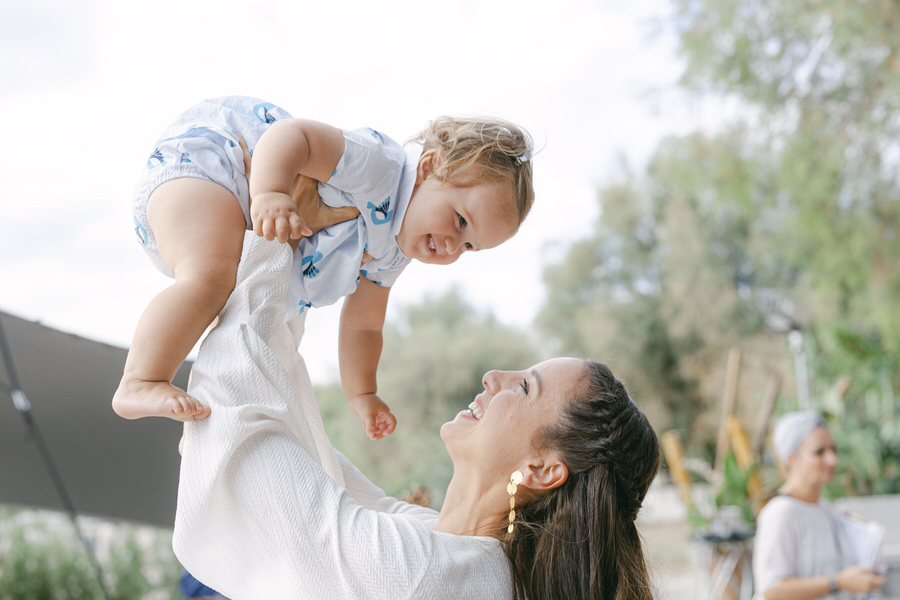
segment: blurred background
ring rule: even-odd
[[[339,306],[312,311],[302,347],[333,442],[390,494],[412,494],[439,507],[451,468],[436,431],[480,391],[486,369],[521,368],[551,355],[570,354],[606,361],[623,380],[658,432],[678,437],[692,482],[710,494],[674,515],[648,508],[643,520],[661,597],[686,597],[684,543],[715,514],[715,494],[726,487],[724,430],[733,415],[752,436],[763,489],[775,489],[779,477],[765,441],[769,423],[783,412],[809,406],[826,412],[842,458],[831,498],[900,493],[900,192],[900,6],[883,0],[832,0],[760,3],[719,0],[580,1],[299,2],[57,2],[0,5],[0,130],[6,143],[0,144],[0,310],[68,332],[124,348],[147,301],[169,283],[142,254],[131,233],[130,191],[157,135],[179,112],[200,99],[231,94],[257,95],[297,115],[348,128],[372,126],[402,142],[440,114],[495,114],[524,125],[535,139],[536,206],[516,237],[496,250],[465,256],[451,267],[412,265],[393,290],[379,388],[399,419],[395,435],[370,443],[337,386],[336,331]],[[6,522],[34,524],[15,506]],[[166,596],[161,582],[135,594]],[[659,498],[667,498],[668,469],[660,476]],[[0,561],[0,593],[12,570]]]

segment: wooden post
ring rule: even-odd
[[[839,399],[843,399],[850,386],[852,382],[851,377],[844,375],[839,378],[832,387],[831,392],[833,394]]]
[[[777,374],[773,374],[770,378],[765,397],[758,413],[751,445],[752,452],[759,463],[761,460],[771,418],[777,397],[781,384],[781,377]]]
[[[677,485],[682,502],[687,509],[692,508],[692,502],[690,494],[690,489],[691,485],[690,478],[684,466],[683,450],[677,431],[667,431],[660,438],[662,448],[673,482]]]
[[[720,474],[724,468],[724,458],[728,451],[729,439],[728,429],[730,418],[734,414],[737,403],[739,375],[740,373],[741,353],[738,348],[732,348],[729,353],[727,366],[725,387],[722,405],[722,412],[716,451],[715,468]]]
[[[755,462],[747,434],[740,420],[736,417],[732,416],[729,421],[729,435],[737,464],[742,470],[747,468]],[[755,514],[761,507],[762,486],[757,470],[750,475],[747,484],[747,492],[750,499]]]

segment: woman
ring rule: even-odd
[[[877,589],[884,585],[886,579],[869,568],[855,564],[852,549],[838,524],[838,518],[821,496],[824,486],[834,479],[837,460],[834,441],[822,416],[813,411],[801,411],[786,414],[777,423],[772,437],[777,456],[787,468],[788,475],[777,496],[768,502],[759,514],[753,562],[755,589],[767,600],[804,600],[816,598],[848,598]]]
[[[460,599],[555,598],[650,599],[649,583],[634,520],[659,463],[657,437],[624,388],[603,365],[575,359],[552,359],[520,372],[488,372],[484,378],[484,392],[440,431],[455,467],[441,513],[388,498],[324,440],[305,367],[295,349],[300,327],[296,321],[284,324],[291,252],[247,233],[235,290],[206,339],[193,366],[190,394],[211,404],[211,418],[187,424],[174,539],[176,554],[189,571],[230,598],[387,598]]]

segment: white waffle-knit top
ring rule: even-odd
[[[429,600],[504,599],[512,598],[511,568],[499,541],[492,538],[454,535],[432,531],[438,513],[387,497],[327,443],[306,368],[296,349],[302,323],[284,321],[292,256],[287,246],[246,233],[236,287],[214,327],[201,346],[192,371],[189,393],[212,407],[210,418],[188,424],[181,468],[173,546],[180,561],[198,579],[234,600],[316,599],[425,599]]]

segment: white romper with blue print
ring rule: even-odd
[[[354,206],[361,212],[357,219],[337,224],[301,241],[294,255],[287,320],[302,313],[309,307],[329,305],[354,291],[361,275],[382,286],[390,287],[410,260],[401,253],[396,241],[415,183],[416,169],[421,150],[417,147],[407,152],[396,142],[372,129],[344,130],[345,151],[329,182],[318,184],[321,200],[333,207]],[[256,98],[233,96],[204,101],[190,108],[165,130],[147,161],[138,183],[134,204],[134,222],[138,239],[158,269],[171,276],[161,258],[146,215],[147,202],[153,190],[163,182],[180,177],[195,177],[210,180],[226,188],[234,195],[242,209],[247,229],[251,229],[249,189],[238,134],[243,138],[251,153],[260,137],[272,122],[292,116],[279,107]],[[362,270],[360,266],[364,252],[373,257]]]
[[[372,129],[344,131],[345,147],[343,155],[329,182],[319,184],[319,194],[323,202],[333,207],[354,206],[361,212],[357,219],[334,225],[309,238],[302,239],[295,253],[289,296],[298,315],[308,307],[329,305],[354,291],[360,275],[381,286],[391,287],[410,260],[401,253],[396,241],[414,187],[420,149],[406,151],[396,142]],[[360,265],[364,252],[373,258],[361,270]]]

